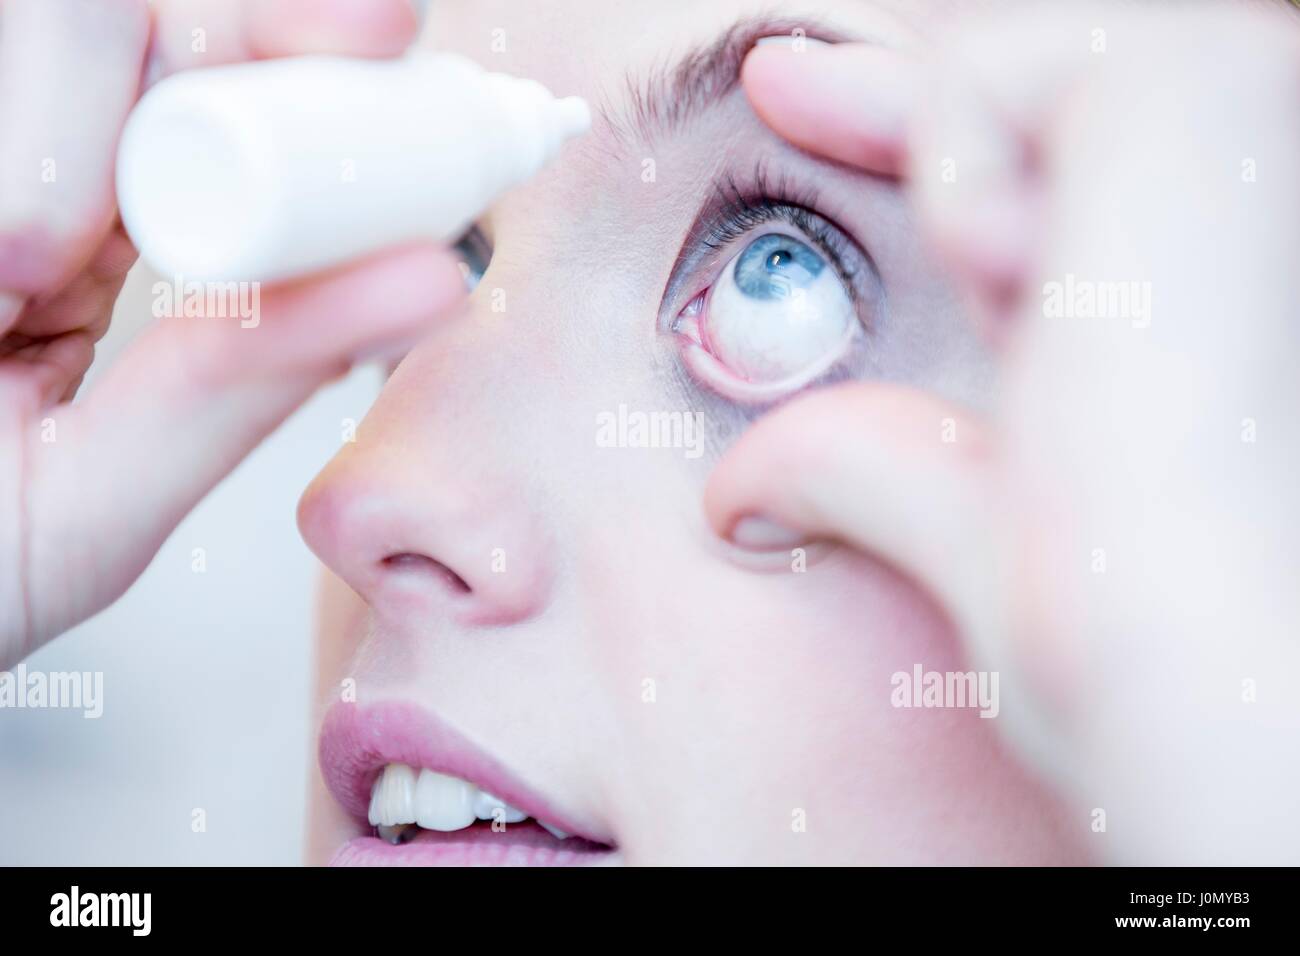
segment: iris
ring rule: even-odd
[[[738,289],[748,297],[760,300],[790,298],[793,289],[809,289],[825,267],[825,261],[807,245],[790,236],[782,234],[767,234],[753,241],[737,259],[734,268],[734,280]]]
[[[699,321],[702,342],[717,361],[743,381],[756,384],[778,384],[820,372],[840,355],[857,324],[853,304],[843,281],[827,259],[803,241],[787,233],[769,232],[752,239],[725,269],[701,306]]]

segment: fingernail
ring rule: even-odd
[[[743,518],[735,524],[730,535],[730,541],[738,547],[748,550],[763,551],[783,550],[797,546],[805,542],[805,536],[762,517],[753,516]]]

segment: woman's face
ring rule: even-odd
[[[994,724],[975,709],[901,709],[891,705],[891,674],[966,669],[944,618],[915,588],[879,562],[842,549],[738,548],[718,541],[706,525],[700,500],[711,466],[752,420],[786,396],[839,379],[875,378],[904,382],[971,405],[987,399],[990,364],[924,252],[897,185],[814,159],[781,142],[756,119],[736,81],[741,58],[757,36],[807,34],[921,44],[941,5],[853,0],[819,5],[816,21],[787,4],[780,22],[761,21],[773,6],[756,0],[662,0],[652,6],[573,0],[528,5],[499,0],[433,3],[425,41],[598,105],[594,128],[537,178],[507,194],[479,223],[491,260],[465,311],[406,355],[357,433],[306,492],[299,514],[305,537],[338,578],[323,597],[320,692],[328,714],[312,814],[311,859],[321,863],[370,828],[365,819],[371,786],[385,763],[407,763],[465,778],[532,813],[615,848],[603,854],[519,824],[491,834],[489,824],[408,844],[352,843],[347,860],[480,861],[514,839],[513,859],[642,863],[1037,863],[1076,860],[1086,819],[1070,819],[1001,752]]]

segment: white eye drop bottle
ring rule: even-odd
[[[137,104],[124,129],[117,162],[117,195],[124,226],[145,261],[160,273],[201,280],[274,281],[318,271],[396,244],[419,239],[455,241],[502,191],[540,171],[566,140],[587,130],[591,112],[580,98],[556,99],[538,82],[485,71],[472,61],[450,54],[414,53],[391,62],[310,56],[182,72],[159,83]]]

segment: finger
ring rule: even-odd
[[[755,112],[778,134],[807,151],[879,174],[896,176],[903,171],[908,123],[916,107],[917,67],[909,58],[895,50],[863,43],[826,44],[809,43],[796,50],[789,44],[758,45],[747,56],[742,68],[742,85]]]
[[[1172,19],[1160,12],[1113,5],[1087,9],[1021,11],[955,23],[934,48],[909,136],[907,177],[926,233],[943,256],[960,288],[990,322],[996,338],[1006,338],[1016,321],[1033,320],[1043,257],[1062,243],[1075,246],[1081,224],[1105,219],[1100,208],[1111,196],[1089,176],[1089,169],[1114,168],[1118,142],[1140,152],[1148,168],[1160,169],[1150,150],[1168,150],[1174,139],[1188,142],[1181,103],[1210,104],[1244,68],[1219,73],[1205,61],[1205,37],[1218,36],[1225,49],[1257,49],[1255,63],[1294,62],[1300,49],[1293,30],[1280,30],[1259,10],[1227,11],[1212,4]],[[1123,176],[1157,192],[1179,176],[1132,177],[1130,163]],[[1211,138],[1184,145],[1193,163],[1221,144]],[[1151,75],[1181,77],[1177,82],[1149,83]],[[1065,207],[1084,196],[1080,216]],[[1130,246],[1120,227],[1116,250]],[[1184,171],[1188,161],[1180,160],[1173,173]]]
[[[1009,625],[1020,608],[1008,606],[1009,582],[1019,570],[1017,553],[1008,549],[1007,520],[996,483],[989,478],[991,451],[979,421],[969,412],[903,386],[880,383],[854,383],[811,393],[787,404],[755,424],[724,457],[711,476],[705,494],[706,515],[715,531],[743,544],[745,522],[758,519],[768,541],[797,539],[831,539],[844,542],[897,568],[925,591],[948,616],[972,663],[1001,673],[1005,689],[1000,722],[1015,745],[1039,766],[1050,767],[1057,730],[1045,702],[1055,690],[1073,692],[1070,674],[1061,675],[1057,648],[1021,640]]]
[[[0,293],[7,294],[9,302],[55,289],[82,269],[102,243],[114,220],[113,151],[128,111],[137,96],[148,33],[148,8],[143,0],[10,0],[0,7]],[[18,317],[19,310],[2,306],[0,334]]]
[[[399,55],[416,37],[418,21],[411,0],[250,0],[248,28],[249,42],[257,56],[266,57],[311,54],[346,54],[355,56],[388,57]]]
[[[34,340],[49,339],[71,331],[88,331],[96,341],[107,331],[113,305],[127,275],[136,258],[136,251],[117,220],[104,240],[83,269],[71,280],[52,293],[46,293],[28,301],[23,315],[10,332],[8,340]]]
[[[226,393],[263,380],[302,379],[319,383],[344,372],[357,360],[405,345],[426,334],[440,320],[456,311],[465,298],[465,283],[455,256],[440,247],[417,243],[310,279],[261,288],[254,283],[224,285],[219,309],[226,317],[185,318],[186,303],[177,301],[173,284],[163,280],[153,286],[155,313],[165,315],[109,372],[94,399],[105,407],[146,403],[164,406],[154,413],[160,428],[182,428],[189,418],[168,413],[167,405],[181,407],[217,400],[229,404],[233,396]]]
[[[991,506],[985,494],[984,463],[987,454],[982,428],[970,413],[904,386],[856,383],[817,391],[789,403],[758,422],[728,451],[711,476],[705,494],[705,512],[716,533],[743,543],[748,523],[758,520],[762,528],[785,528],[788,539],[835,539],[891,563],[929,592],[961,625],[985,617],[981,604],[988,593],[982,577],[990,568],[986,522]]]
[[[240,319],[166,318],[141,335],[83,402],[48,412],[58,440],[30,444],[31,581],[63,588],[70,579],[68,567],[94,571],[77,576],[70,594],[32,594],[36,632],[51,635],[119,597],[182,517],[254,447],[321,384],[343,372],[360,354],[406,344],[431,330],[464,300],[464,281],[454,257],[444,250],[418,245],[304,283],[267,289],[261,298],[258,324],[242,328]],[[114,527],[86,536],[84,528],[101,526],[105,515],[114,515]]]
[[[118,222],[83,271],[53,295],[42,295],[29,301],[22,317],[0,342],[0,359],[4,360],[6,373],[26,382],[37,397],[37,408],[42,409],[73,398],[94,356],[94,345],[107,331],[115,302],[136,254]]]
[[[758,45],[747,57],[742,73],[743,86],[756,112],[778,133],[806,150],[879,174],[909,178],[930,238],[948,264],[986,331],[1000,332],[999,319],[1013,307],[1032,247],[1034,202],[1023,182],[1026,149],[1016,129],[1048,95],[1046,82],[1040,81],[1000,113],[1001,87],[1017,88],[1006,78],[1019,76],[1014,66],[1005,72],[996,51],[1004,41],[1001,28],[982,25],[955,32],[939,53],[923,62],[901,51],[869,44],[810,44],[797,53],[787,44]],[[983,93],[977,74],[988,72],[994,93]],[[1017,26],[1017,36],[1038,27]]]
[[[95,340],[89,332],[77,331],[59,336],[49,341],[33,343],[5,356],[8,366],[4,373],[15,382],[25,382],[36,395],[36,409],[42,410],[63,401],[70,400],[94,357]]]
[[[155,58],[161,75],[182,69],[239,62],[257,58],[312,54],[332,54],[367,57],[388,57],[402,54],[418,31],[418,20],[411,0],[164,0],[155,6]]]
[[[1042,137],[1071,82],[1086,83],[1085,73],[1098,59],[1088,60],[1092,25],[1082,17],[988,17],[956,25],[938,42],[920,85],[923,107],[913,116],[909,135],[907,176],[923,227],[986,328],[997,338],[1004,338],[1008,321],[1015,313],[1041,243],[1041,165],[1045,153]]]

